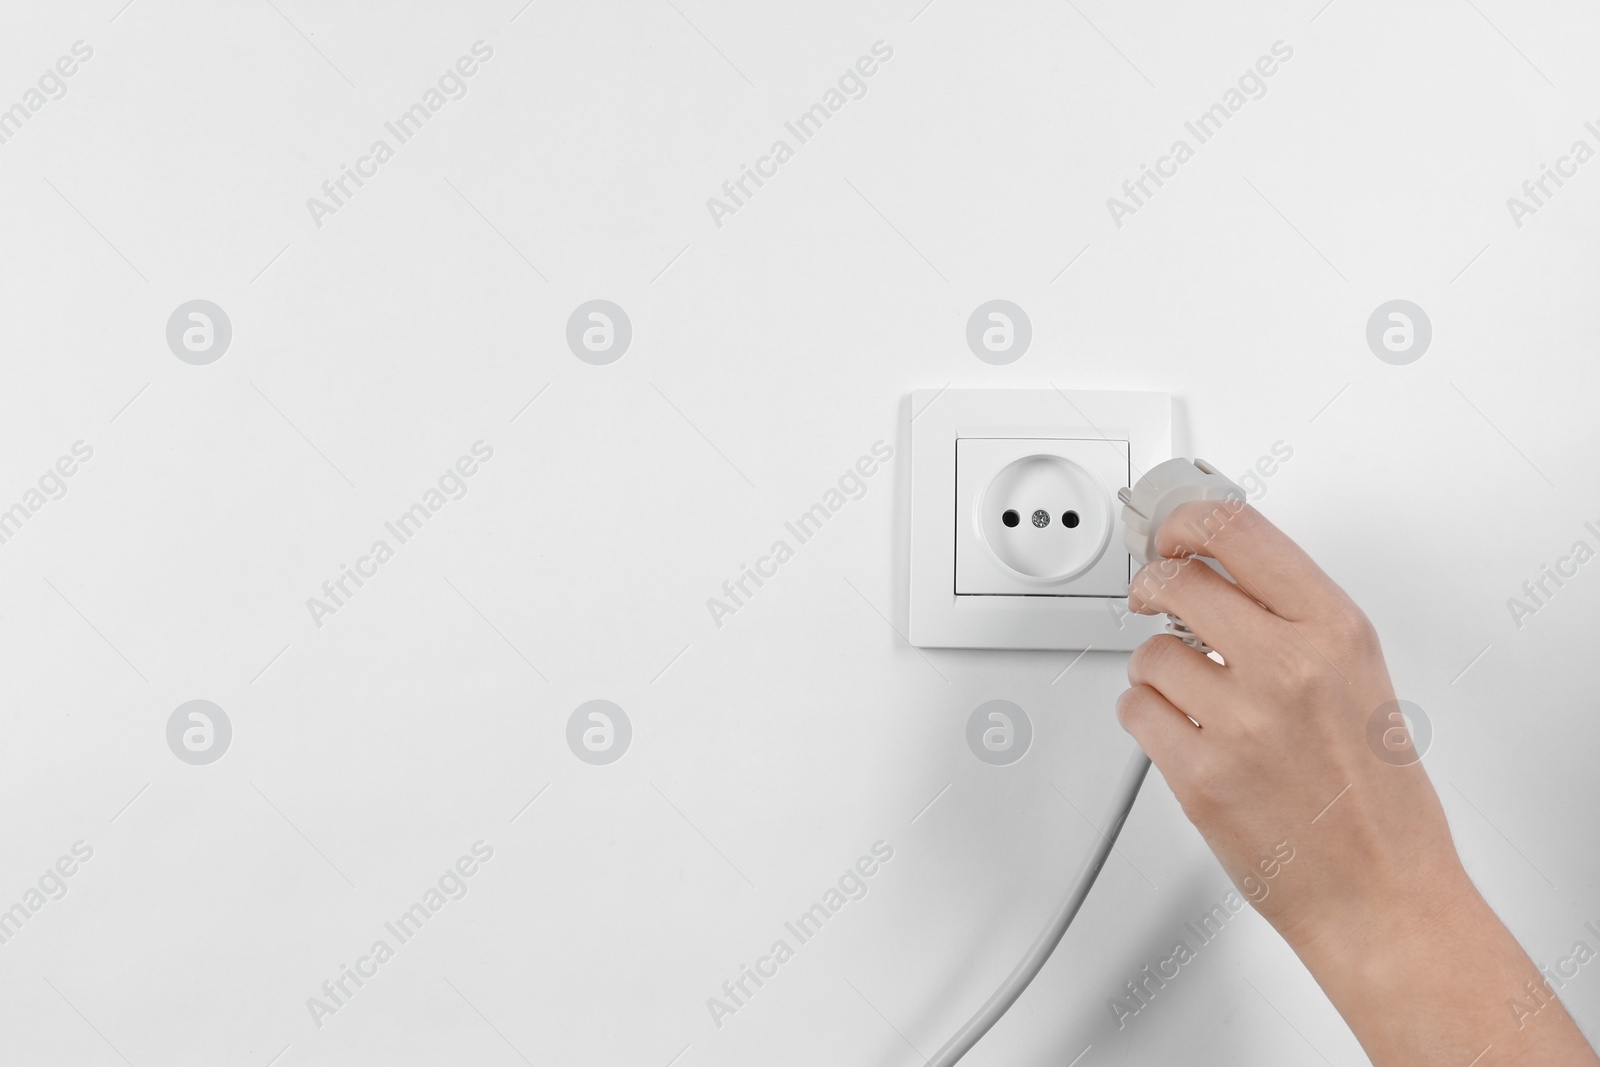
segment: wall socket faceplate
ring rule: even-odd
[[[986,389],[915,390],[911,400],[911,516],[909,633],[911,644],[923,647],[1064,650],[1130,650],[1162,628],[1158,617],[1128,615],[1126,595],[1133,564],[1124,546],[1117,491],[1171,456],[1171,397],[1162,393]]]

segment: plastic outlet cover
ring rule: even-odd
[[[1128,615],[1126,597],[1129,569],[1116,491],[1171,455],[1171,400],[1165,393],[947,389],[914,391],[910,400],[911,472],[908,622],[910,643],[920,647],[1061,650],[1130,650],[1162,628],[1158,618]],[[1083,470],[1092,470],[1106,491],[1111,515],[1104,550],[1083,574],[1071,574],[1071,550],[1052,554],[1043,542],[1011,542],[1010,551],[981,542],[992,527],[980,526],[976,499],[1011,461],[1049,454],[1040,442],[1070,442],[1069,460]],[[989,569],[1004,575],[994,563],[1009,560],[1016,591],[993,593],[958,593],[958,539],[964,526]],[[958,441],[1016,442],[976,447],[1012,450],[1010,460],[984,459],[995,471],[975,490],[963,483],[965,504],[958,504],[957,453],[973,448]],[[1053,480],[1047,467],[1021,472],[1044,492],[1091,494],[1087,488],[1072,488],[1076,473],[1068,467]],[[1040,503],[1053,527],[1063,521],[1051,504]],[[1017,507],[1019,523],[1033,521],[1032,511]]]

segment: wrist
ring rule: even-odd
[[[1526,980],[1538,981],[1537,969],[1458,864],[1390,886],[1384,893],[1357,898],[1319,924],[1299,930],[1289,941],[1378,1067],[1468,1063],[1492,1045],[1501,1054],[1532,1053],[1545,1040],[1561,1043],[1559,1007],[1540,1016],[1540,1027],[1524,1027],[1508,1010],[1509,998],[1521,996]],[[1430,1055],[1419,1059],[1413,1053],[1426,1048]]]
[[[1315,974],[1367,971],[1400,965],[1436,954],[1441,939],[1483,929],[1484,920],[1499,923],[1453,852],[1430,863],[1417,864],[1388,878],[1367,880],[1359,891],[1343,894],[1341,899],[1280,933]]]

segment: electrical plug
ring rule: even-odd
[[[1246,495],[1240,487],[1204,460],[1175,458],[1152,467],[1132,488],[1118,489],[1118,497],[1123,506],[1124,541],[1128,552],[1141,567],[1161,558],[1156,546],[1157,532],[1179,505],[1192,501],[1244,502]],[[1212,652],[1181,619],[1169,613],[1167,631],[1203,653]],[[1200,557],[1231,582],[1231,575],[1213,558]]]

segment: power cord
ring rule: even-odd
[[[1089,851],[1069,892],[1051,914],[1041,932],[1022,959],[975,1015],[927,1061],[928,1067],[953,1067],[989,1030],[1008,1010],[1038,974],[1061,940],[1082,905],[1112,849],[1150,767],[1150,759],[1137,749],[1128,762],[1118,782],[1113,807],[1116,813],[1114,820]]]

